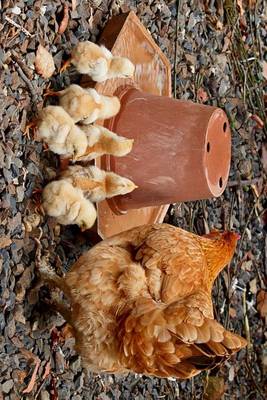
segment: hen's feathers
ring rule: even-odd
[[[190,378],[205,369],[212,368],[246,345],[246,341],[237,335],[227,331],[213,319],[213,312],[210,283],[214,277],[215,270],[207,265],[212,261],[205,252],[213,246],[213,255],[216,268],[229,261],[233,252],[233,242],[229,249],[228,242],[235,234],[210,238],[203,238],[165,224],[138,227],[101,242],[81,257],[67,274],[62,283],[72,308],[72,318],[70,322],[75,331],[77,349],[81,355],[84,363],[91,371],[106,372],[122,372],[129,371],[162,377]],[[222,249],[229,252],[225,255],[219,255]],[[190,277],[190,268],[194,278]]]
[[[124,315],[119,331],[120,349],[122,356],[122,363],[137,372],[165,377],[172,376],[179,378],[192,377],[204,369],[208,369],[222,362],[233,353],[246,345],[246,341],[239,336],[227,331],[211,317],[206,317],[199,306],[189,306],[197,302],[196,298],[198,299],[203,296],[203,304],[207,299],[207,294],[199,292],[167,306],[157,304],[150,299],[143,298],[137,300],[126,318]]]

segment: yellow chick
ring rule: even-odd
[[[132,180],[120,176],[112,172],[108,172],[101,170],[95,166],[83,167],[79,165],[69,166],[66,170],[62,172],[61,176],[64,180],[68,180],[75,188],[80,188],[83,192],[85,197],[93,202],[99,202],[112,197],[129,193],[138,187],[131,181]]]
[[[90,124],[94,122],[98,119],[107,119],[116,115],[120,109],[120,100],[115,96],[107,96],[101,95],[94,89],[85,89],[78,85],[73,84],[64,90],[56,92],[48,90],[46,94],[48,95],[59,96],[59,103],[75,122],[80,122],[84,124]]]
[[[86,126],[80,126],[81,130],[86,134],[88,145],[86,150],[83,156],[79,157],[79,160],[88,161],[96,158],[104,154],[108,154],[119,157],[127,155],[131,151],[133,146],[134,140],[125,138],[114,133],[106,128],[99,125],[90,125]]]
[[[72,157],[75,159],[85,153],[87,146],[87,136],[79,127],[74,124],[74,122],[67,112],[61,106],[48,106],[40,111],[37,123],[37,140],[42,140],[47,144],[49,149],[55,153],[60,155],[64,155],[68,157]]]
[[[79,73],[89,75],[93,81],[100,82],[113,78],[127,78],[133,76],[135,68],[133,63],[129,59],[124,57],[114,56],[112,54],[107,48],[102,45],[100,46],[89,41],[82,42],[79,42],[73,50],[71,54],[71,58],[65,63],[61,69],[62,72],[70,63],[74,65]]]
[[[44,189],[42,195],[42,205],[46,214],[57,219],[58,223],[65,225],[76,224],[80,227],[82,231],[91,228],[94,224],[97,216],[95,208],[91,201],[85,198],[82,190],[77,187],[75,187],[67,180],[62,179],[62,180],[50,182]]]

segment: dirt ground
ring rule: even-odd
[[[18,1],[0,0],[0,115],[0,354],[0,399],[61,399],[137,399],[220,399],[266,399],[266,388],[264,380],[267,370],[266,333],[266,260],[267,250],[266,227],[266,175],[267,169],[266,118],[263,93],[266,86],[266,21],[264,14],[264,1],[202,0],[165,1],[161,0],[131,1]],[[212,228],[238,230],[242,236],[232,264],[222,272],[214,287],[214,306],[216,317],[222,324],[246,337],[250,345],[218,370],[212,372],[215,389],[210,394],[212,378],[204,373],[193,379],[184,381],[150,378],[132,375],[121,377],[88,374],[81,368],[80,359],[73,350],[73,340],[69,335],[63,319],[48,309],[42,300],[47,294],[45,289],[36,297],[30,290],[35,281],[36,245],[40,243],[42,254],[49,252],[51,265],[59,272],[67,270],[83,251],[91,246],[90,233],[84,236],[74,227],[58,228],[53,220],[38,214],[38,190],[55,175],[59,160],[51,153],[43,150],[43,145],[23,135],[26,124],[44,104],[43,94],[49,83],[55,90],[79,79],[75,73],[58,74],[59,67],[78,40],[97,41],[105,24],[112,16],[133,9],[173,65],[173,96],[222,107],[227,113],[232,129],[232,163],[228,187],[220,198],[216,199],[171,205],[166,218],[167,222],[201,234]],[[40,43],[52,53],[57,70],[51,79],[44,79],[35,71],[34,62],[37,48]],[[64,9],[69,18],[65,31],[62,25]]]

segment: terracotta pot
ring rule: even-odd
[[[105,123],[108,128],[117,133],[127,137],[136,139],[131,154],[121,158],[105,156],[104,161],[105,168],[131,179],[138,185],[138,189],[127,195],[117,197],[110,200],[109,204],[116,213],[124,213],[130,209],[173,203],[179,201],[187,201],[220,196],[226,187],[230,167],[231,149],[231,135],[228,121],[225,112],[218,108],[198,104],[188,101],[177,100],[172,98],[145,93],[133,87],[120,88],[115,94],[119,96],[122,104],[120,114]]]

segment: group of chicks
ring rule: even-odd
[[[99,119],[104,120],[114,116],[120,111],[120,100],[115,96],[106,96],[99,94],[94,88],[85,89],[76,84],[72,84],[64,90],[56,92],[50,90],[45,94],[59,96],[59,106],[48,106],[42,109],[37,120],[36,139],[44,141],[49,150],[65,158],[69,158],[73,161],[87,162],[105,154],[121,157],[129,153],[133,146],[133,140],[118,135],[100,125],[94,124]],[[131,180],[111,172],[106,172],[92,165],[88,166],[72,165],[62,172],[56,180],[49,183],[44,189],[42,195],[42,207],[48,215],[56,218],[59,223],[65,225],[76,224],[83,230],[89,229],[94,225],[97,215],[96,210],[93,204],[115,196],[129,193],[137,187]],[[124,78],[133,76],[135,67],[127,58],[113,56],[111,52],[103,46],[99,46],[89,41],[79,43],[73,50],[70,58],[64,65],[62,70],[72,63],[81,74],[88,74],[95,82],[101,82],[111,78]]]

